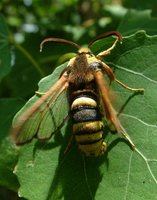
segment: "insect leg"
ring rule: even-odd
[[[144,90],[144,88],[132,88],[126,85],[117,79],[115,77],[115,81],[120,85],[126,89],[132,91],[139,92],[143,92]]]
[[[43,96],[45,93],[37,91],[35,91],[35,94],[39,97]]]
[[[102,100],[104,107],[107,120],[111,123],[115,130],[123,136],[124,136],[127,141],[128,141],[134,150],[135,146],[131,139],[130,138],[121,124],[116,114],[116,112],[111,103],[109,96],[109,92],[107,88],[107,84],[105,80],[102,72],[100,71],[102,70],[97,70],[95,74],[95,79],[99,89],[102,99]]]
[[[110,54],[111,52],[115,47],[119,39],[120,38],[117,38],[111,47],[106,50],[103,51],[99,53],[96,57],[104,57]]]
[[[112,81],[115,81],[120,85],[126,89],[131,91],[138,92],[143,92],[144,90],[144,88],[132,88],[126,85],[117,79],[116,78],[112,70],[108,65],[103,62],[101,62],[101,63],[103,67],[103,68],[109,77]]]

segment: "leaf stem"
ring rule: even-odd
[[[40,75],[42,77],[44,77],[45,76],[43,71],[40,66],[36,61],[27,50],[18,43],[15,41],[13,37],[10,37],[10,42],[15,45],[15,47],[23,53],[25,57],[29,60]]]

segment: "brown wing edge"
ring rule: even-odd
[[[121,124],[116,114],[116,112],[112,105],[110,100],[109,93],[107,86],[107,84],[104,78],[104,76],[101,70],[97,70],[95,73],[95,79],[100,92],[103,104],[104,107],[107,120],[114,126],[115,130],[123,136],[128,141],[132,148],[133,149],[135,149],[135,145],[134,144],[125,130]]]

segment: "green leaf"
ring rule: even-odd
[[[124,17],[120,24],[118,28],[118,30],[123,36],[130,35],[136,32],[137,31],[141,30],[145,30],[147,33],[147,34],[152,35],[157,34],[157,18],[152,17],[151,14],[151,10],[145,10],[141,11],[133,10],[129,10]]]
[[[132,8],[141,10],[144,9],[142,10],[147,9],[153,9],[151,8],[155,7],[156,3],[156,0],[145,1],[141,0],[137,1],[135,0],[129,1],[131,0],[123,0],[123,5],[129,8]]]
[[[13,143],[7,138],[0,143],[0,153],[1,151],[0,158],[0,185],[3,186],[4,186],[14,191],[17,191],[19,187],[19,184],[17,178],[13,173],[13,171],[18,159],[18,153],[17,149]]]
[[[1,14],[0,16],[0,80],[5,76],[11,71],[11,52],[9,44],[9,33],[7,25],[3,16]]]
[[[156,104],[157,88],[157,59],[156,55],[157,51],[157,36],[147,36],[143,30],[131,36],[124,38],[123,43],[115,48],[111,55],[106,61],[113,69],[117,78],[131,87],[139,88],[143,87],[145,89],[144,94],[135,94],[112,82],[112,87],[121,101],[115,105],[119,113],[119,117],[125,129],[132,139],[136,146],[135,151],[132,151],[125,140],[119,134],[115,135],[108,134],[105,139],[108,144],[108,152],[103,156],[97,158],[83,157],[77,149],[77,145],[74,141],[67,155],[62,155],[66,148],[71,134],[70,123],[66,124],[50,141],[43,143],[34,139],[31,143],[24,145],[21,149],[19,160],[15,171],[21,186],[19,191],[19,195],[30,200],[41,200],[47,199],[52,200],[66,199],[71,200],[73,199],[78,200],[83,199],[90,200],[94,199],[99,200],[106,198],[109,200],[118,199],[140,200],[155,199],[157,186],[157,156],[156,152],[157,146],[157,133],[156,118],[157,108]],[[52,80],[57,78],[56,70],[50,79],[46,77],[43,83],[46,88]],[[96,46],[101,48],[102,40]]]

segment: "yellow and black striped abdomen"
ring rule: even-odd
[[[80,90],[75,92],[75,97],[72,101],[71,106],[71,110],[73,122],[73,133],[78,144],[80,151],[84,153],[87,156],[98,156],[104,153],[106,149],[106,145],[103,141],[102,134],[103,136],[103,123],[101,117],[100,110],[99,112],[99,107],[97,104],[97,97],[92,94],[92,91],[90,94],[89,90],[87,93],[85,90]]]

